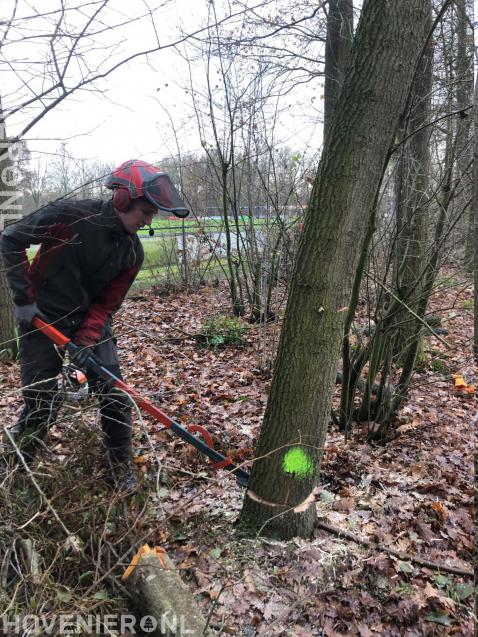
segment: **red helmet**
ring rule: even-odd
[[[139,160],[130,160],[125,162],[113,171],[103,184],[108,188],[115,191],[113,199],[114,206],[126,212],[131,205],[131,200],[142,197],[161,210],[174,213],[177,217],[184,218],[189,214],[189,210],[171,180],[168,175],[149,163]]]

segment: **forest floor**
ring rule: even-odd
[[[239,536],[235,526],[245,493],[228,473],[211,471],[202,456],[147,417],[136,422],[134,440],[137,465],[143,480],[142,495],[129,500],[113,501],[95,476],[100,463],[97,427],[81,427],[94,422],[94,414],[81,415],[62,418],[52,431],[50,449],[35,468],[39,484],[67,529],[84,543],[81,559],[61,550],[65,534],[26,478],[21,488],[12,476],[3,479],[3,507],[0,525],[0,549],[10,550],[19,534],[33,537],[47,567],[41,591],[33,587],[19,561],[10,571],[3,566],[3,583],[9,591],[9,611],[25,612],[33,607],[111,611],[119,607],[111,589],[111,576],[119,578],[137,548],[146,541],[166,548],[217,634],[243,636],[340,637],[474,635],[474,592],[472,576],[447,573],[445,566],[469,573],[474,567],[474,469],[476,394],[454,390],[452,374],[462,374],[470,385],[478,377],[472,354],[473,314],[471,285],[450,280],[435,292],[450,348],[434,337],[425,338],[426,362],[416,376],[407,402],[400,412],[396,438],[384,445],[365,443],[366,429],[358,428],[347,442],[332,425],[328,433],[317,505],[319,523],[312,538],[285,542]],[[228,294],[223,286],[165,295],[160,289],[133,292],[116,319],[125,379],[182,424],[202,424],[216,437],[220,451],[231,453],[237,462],[250,462],[267,398],[271,374],[263,369],[279,333],[277,325],[248,327],[245,346],[212,350],[199,345],[190,335],[197,334],[204,320],[218,314],[228,314]],[[18,364],[1,363],[0,373],[2,425],[12,425],[20,407]],[[419,560],[432,561],[438,568],[425,567]]]

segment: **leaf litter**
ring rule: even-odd
[[[363,432],[357,430],[348,442],[332,426],[329,432],[321,474],[321,493],[317,503],[319,519],[376,545],[365,546],[318,528],[310,540],[296,539],[287,543],[238,537],[235,530],[244,492],[225,472],[214,472],[194,449],[169,435],[158,423],[144,415],[144,428],[137,426],[134,435],[138,469],[154,486],[150,500],[149,537],[168,551],[218,633],[233,635],[337,636],[397,636],[473,635],[473,586],[469,578],[415,565],[413,557],[469,571],[474,561],[473,473],[475,394],[456,391],[452,378],[428,368],[417,374],[406,404],[400,412],[396,438],[385,446],[365,444]],[[260,368],[264,332],[276,327],[250,325],[244,348],[205,349],[193,337],[205,319],[229,312],[225,289],[204,287],[197,291],[165,295],[148,292],[127,300],[116,321],[125,380],[184,425],[197,424],[207,427],[220,451],[230,454],[236,462],[250,462],[267,399],[270,374]],[[451,302],[447,325],[453,352],[445,352],[443,344],[433,338],[426,339],[433,351],[447,357],[447,366],[470,386],[477,381],[471,351],[472,313]],[[13,423],[21,403],[17,364],[0,364],[1,404],[4,423]],[[411,559],[400,560],[382,547],[398,550]]]

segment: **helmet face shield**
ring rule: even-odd
[[[143,196],[155,206],[161,210],[172,213],[181,218],[185,217],[189,214],[189,210],[168,175],[164,173],[160,173],[154,177],[151,181],[146,181],[143,185]]]
[[[176,188],[167,174],[160,171],[157,167],[140,160],[129,160],[114,170],[105,182],[105,186],[113,190],[122,188],[128,190],[131,200],[143,197],[158,209],[171,213],[181,218],[188,216],[189,210]]]

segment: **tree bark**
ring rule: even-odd
[[[478,362],[478,75],[475,79],[474,100],[474,144],[473,181],[473,201],[474,223],[474,350],[475,358]]]
[[[421,58],[411,90],[410,109],[407,127],[402,131],[406,135],[415,132],[401,149],[400,166],[398,172],[397,197],[396,280],[397,284],[396,293],[397,297],[416,313],[423,290],[423,266],[429,210],[430,129],[425,127],[428,121],[431,108],[433,57],[433,46],[431,41]],[[395,316],[394,353],[400,362],[406,358],[408,349],[416,338],[420,339],[417,351],[421,351],[420,340],[421,326],[407,310],[403,309]],[[430,9],[428,27],[432,25],[431,4]]]
[[[456,164],[456,180],[461,182],[461,192],[457,199],[457,205],[462,209],[466,204],[472,192],[473,186],[471,182],[472,174],[469,170],[469,166],[473,151],[473,145],[470,141],[470,134],[472,125],[471,118],[466,116],[466,110],[472,102],[473,98],[473,31],[471,25],[473,14],[473,6],[469,0],[455,0],[457,13],[456,30],[456,80],[457,85],[456,94],[456,110],[461,110],[461,114],[457,119],[456,148],[457,159]],[[466,240],[465,247],[464,264],[468,272],[472,273],[474,265],[474,220],[473,207],[469,207],[469,212],[466,216],[465,231]]]
[[[143,618],[148,617],[150,624],[145,631],[154,637],[180,637],[185,634],[194,637],[207,637],[211,635],[190,590],[182,580],[173,562],[162,549],[150,549],[146,544],[134,558],[132,566],[125,572],[123,579]]]
[[[353,0],[329,0],[327,20],[327,27],[324,74],[325,78],[324,85],[324,140],[329,131],[333,112],[341,90],[352,46],[353,34]]]
[[[10,142],[7,138],[1,99],[0,95],[0,235],[7,224],[15,221],[15,216],[19,218],[21,213],[17,199],[16,190],[13,184],[13,167],[9,152]],[[18,350],[16,335],[16,324],[13,314],[13,307],[11,295],[2,260],[0,258],[0,351],[7,351],[11,357],[16,357]]]
[[[345,315],[355,270],[377,190],[381,181],[387,154],[411,84],[427,31],[429,0],[417,0],[412,3],[398,3],[394,0],[367,0],[364,4],[349,64],[313,189],[298,250],[270,393],[253,466],[249,490],[246,495],[241,516],[242,526],[285,539],[296,535],[309,536],[317,518],[312,496],[318,480]]]
[[[0,351],[5,353],[1,357],[11,358],[15,358],[18,350],[16,339],[16,324],[13,315],[11,293],[5,274],[4,268],[2,266],[0,269]]]

